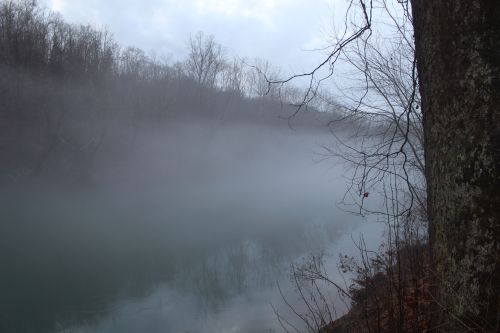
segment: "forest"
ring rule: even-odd
[[[268,79],[278,79],[279,70],[260,58],[248,65],[241,59],[229,59],[213,37],[200,32],[186,39],[189,56],[185,61],[170,63],[160,57],[147,56],[140,48],[118,46],[110,32],[97,30],[90,26],[79,26],[66,23],[63,18],[30,1],[2,1],[0,16],[1,110],[1,183],[22,182],[27,179],[50,177],[68,181],[85,182],[92,176],[92,166],[100,156],[124,153],[141,131],[192,118],[207,118],[212,132],[219,126],[243,121],[270,125],[287,126],[285,119],[295,112],[293,106],[301,96],[297,88],[279,89],[268,84]],[[334,116],[319,112],[319,105],[297,116],[296,125],[315,127],[328,122]]]
[[[66,21],[62,14],[32,0],[0,0],[0,262],[0,332],[8,332],[292,332],[498,332],[500,328],[500,108],[500,26],[498,1],[346,0],[340,30],[330,37],[327,47],[315,49],[322,57],[315,67],[301,71],[287,71],[265,59],[235,56],[209,32],[186,33],[184,59],[161,55],[118,43],[110,29]]]

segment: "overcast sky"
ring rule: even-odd
[[[264,58],[288,71],[300,72],[309,69],[320,60],[321,53],[309,50],[326,46],[327,36],[332,30],[333,19],[341,13],[345,5],[345,0],[40,0],[49,8],[62,14],[67,22],[89,24],[99,28],[107,27],[121,45],[138,47],[149,53],[153,52],[159,55],[170,55],[175,61],[186,56],[186,42],[189,37],[199,31],[215,35],[216,41],[224,46],[228,54],[252,59],[256,57]]]

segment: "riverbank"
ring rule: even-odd
[[[370,265],[381,265],[380,269],[370,270],[373,274],[366,271],[361,271],[350,290],[352,305],[348,313],[332,322],[321,329],[319,333],[354,333],[377,332],[424,332],[430,330],[430,317],[432,300],[429,267],[430,260],[428,246],[419,244],[405,247],[394,253],[394,264],[389,266],[384,262],[371,261]],[[381,260],[378,256],[376,260]]]

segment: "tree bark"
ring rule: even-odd
[[[438,286],[437,303],[444,310],[442,318],[450,331],[462,331],[467,328],[477,331],[498,331],[500,318],[500,112],[500,0],[412,0],[417,62],[424,122],[426,172],[428,196],[429,233]]]

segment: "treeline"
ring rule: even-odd
[[[281,107],[301,100],[299,89],[268,84],[268,80],[277,80],[280,71],[261,59],[249,65],[245,60],[227,57],[223,48],[210,36],[199,33],[189,38],[189,55],[185,61],[170,63],[160,58],[146,55],[142,50],[132,47],[121,47],[109,32],[96,29],[90,26],[68,24],[57,14],[47,10],[33,1],[23,0],[17,1],[7,0],[0,3],[0,182],[14,182],[51,172],[58,175],[63,169],[71,178],[80,178],[89,173],[93,159],[104,143],[121,142],[130,137],[134,138],[144,124],[159,124],[187,117],[201,117],[215,127],[224,121],[249,121],[270,124],[287,123],[279,118],[294,113],[293,107]],[[317,112],[301,113],[298,123],[316,126],[325,115]]]

